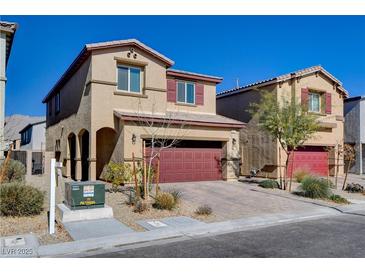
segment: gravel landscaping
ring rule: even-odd
[[[143,231],[145,229],[135,222],[139,220],[150,219],[159,219],[167,217],[180,216],[185,216],[190,217],[206,222],[212,222],[216,220],[214,213],[209,216],[203,216],[195,214],[195,211],[199,205],[191,202],[185,201],[183,196],[177,207],[171,210],[162,210],[151,207],[154,199],[150,197],[150,205],[148,210],[141,213],[134,213],[134,207],[127,204],[128,200],[128,196],[127,193],[117,192],[111,193],[106,191],[106,204],[113,207],[114,217],[115,218],[126,225],[137,231]]]

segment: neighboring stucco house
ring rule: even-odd
[[[284,98],[291,102],[292,98],[306,105],[309,111],[317,115],[320,128],[315,135],[294,153],[294,163],[289,162],[289,172],[304,168],[319,175],[327,175],[328,171],[332,176],[335,172],[335,164],[339,163],[339,174],[343,174],[343,157],[336,157],[338,145],[343,145],[344,137],[343,101],[348,95],[341,82],[319,65],[244,86],[221,92],[217,96],[217,113],[247,123],[247,127],[241,130],[241,160],[242,158],[241,175],[250,175],[250,170],[257,169],[262,170],[258,175],[276,178],[280,175],[279,169],[281,165],[283,175],[286,158],[283,150],[280,154],[281,147],[278,142],[272,140],[270,136],[258,128],[257,122],[248,111],[251,103],[259,103],[263,91],[275,92],[278,100]],[[279,159],[281,153],[281,163]]]
[[[350,168],[350,172],[358,174],[365,174],[365,96],[359,96],[345,99],[344,109],[345,121],[345,143],[350,144],[354,146],[356,151],[356,160]]]
[[[21,146],[21,136],[20,131],[30,124],[33,124],[45,121],[45,116],[32,116],[17,114],[13,114],[15,115],[7,116],[5,119],[4,136],[5,134],[5,148],[6,152],[10,147],[10,144],[12,144],[12,150],[20,150]],[[45,137],[43,137],[43,151],[45,148]]]
[[[42,121],[31,123],[26,126],[19,132],[21,136],[20,149],[21,150],[43,151],[45,150],[45,134],[46,122],[47,121],[43,120]]]
[[[17,26],[15,23],[0,21],[0,161],[4,159],[5,145],[4,138],[5,138],[4,134],[5,112],[5,88],[7,79],[6,76],[6,69],[10,54],[12,46],[14,36]]]
[[[142,143],[144,139],[149,144],[152,135],[151,130],[156,130],[168,120],[169,124],[156,138],[180,139],[176,146],[164,149],[161,155],[161,171],[160,178],[162,182],[197,181],[227,179],[237,179],[239,166],[239,131],[245,124],[216,114],[216,86],[223,78],[172,69],[173,61],[135,39],[102,43],[87,44],[60,79],[43,100],[47,105],[46,151],[53,151],[57,160],[63,162],[63,175],[78,180],[92,180],[100,178],[106,164],[110,161],[131,162],[133,152],[137,159],[142,157]]]

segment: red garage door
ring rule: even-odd
[[[221,165],[222,149],[220,148],[169,148],[162,151],[160,158],[160,183],[177,182],[203,181],[214,180],[222,180],[222,174]],[[149,148],[145,153],[149,154]]]
[[[294,162],[290,158],[288,169],[289,177],[293,170],[293,175],[298,170],[305,170],[317,175],[323,176],[327,176],[328,168],[328,152],[324,150],[324,147],[318,146],[308,146],[299,149],[295,151],[294,156]]]

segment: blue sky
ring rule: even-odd
[[[365,95],[365,17],[341,16],[131,16],[0,16],[1,20],[19,22],[19,28],[16,34],[11,57],[7,71],[6,114],[44,115],[45,107],[41,102],[43,98],[63,73],[86,43],[132,38],[136,38],[175,61],[174,68],[219,76],[225,79],[218,87],[218,91],[234,87],[238,77],[240,85],[246,84],[310,66],[320,64],[336,77],[341,80],[351,96]]]

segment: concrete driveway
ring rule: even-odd
[[[231,182],[218,181],[214,182],[175,183],[161,184],[162,190],[177,189],[182,192],[184,202],[190,203],[197,207],[206,204],[212,207],[215,217],[215,221],[227,220],[268,214],[296,212],[298,213],[318,210],[324,206],[328,206],[325,202],[298,197],[280,190],[263,189],[254,184],[250,184],[239,182]]]

